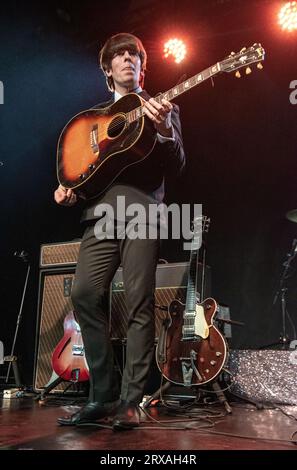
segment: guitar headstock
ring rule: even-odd
[[[194,218],[192,222],[192,231],[197,234],[198,233],[208,233],[210,225],[210,218],[206,216],[198,216]]]
[[[261,69],[264,67],[261,63],[264,59],[265,55],[265,51],[259,42],[254,44],[254,45],[248,48],[244,47],[237,53],[233,52],[227,57],[219,63],[221,71],[228,73],[237,71],[241,68],[246,67],[246,74],[250,74],[251,72],[250,64],[257,63],[257,68]],[[240,73],[236,72],[236,77],[240,78]]]
[[[192,222],[192,231],[193,237],[192,235],[191,249],[192,251],[197,250],[199,250],[200,247],[202,242],[203,234],[208,232],[209,230],[210,222],[210,218],[205,216],[195,216]]]

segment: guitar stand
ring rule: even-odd
[[[37,400],[42,403],[46,400],[46,396],[57,386],[61,383],[66,381],[53,372],[53,374],[49,382],[41,391],[37,396],[36,399]],[[79,382],[69,382],[69,384],[62,393],[64,393],[72,386],[78,383]]]
[[[219,381],[216,381],[211,384],[212,388],[216,395],[220,403],[223,404],[227,413],[230,414],[232,413],[232,409],[227,399],[218,382]]]
[[[64,380],[59,377],[56,378],[56,379],[52,381],[46,386],[41,391],[37,396],[36,399],[40,401],[41,402],[45,401],[46,397],[51,391],[52,390]]]
[[[160,334],[158,346],[158,358],[161,363],[165,358],[165,337],[167,329],[169,324],[169,320],[168,316],[162,320],[162,326],[160,330]],[[228,401],[217,380],[211,383],[212,388],[218,398],[219,402],[223,404],[227,413],[230,414],[232,413],[232,409]],[[166,381],[160,388],[143,403],[142,407],[145,408],[149,407],[152,402],[156,399],[161,398],[162,392],[168,389],[170,385],[170,381]],[[164,310],[168,311],[168,307],[164,306],[156,305],[155,303],[155,307],[159,308],[160,310]]]
[[[149,397],[146,400],[142,405],[142,408],[148,408],[155,399],[159,399],[164,391],[168,389],[170,387],[170,383],[171,382],[167,381],[155,392]]]
[[[218,382],[219,381],[216,381],[211,384],[212,388],[216,395],[220,403],[224,406],[227,413],[230,414],[232,413],[232,409],[227,399]],[[154,400],[160,398],[163,392],[169,388],[171,384],[168,380],[155,392],[149,397],[148,397],[144,403],[143,402],[142,408],[148,408]]]
[[[253,405],[259,410],[263,410],[264,408],[264,407],[263,403],[258,402],[254,400],[244,397],[241,396],[232,391],[229,391],[229,394],[242,401],[246,403],[252,404]]]

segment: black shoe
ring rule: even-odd
[[[123,401],[117,410],[113,420],[113,430],[126,430],[131,429],[134,427],[138,427],[140,423],[140,414],[139,407],[135,403]]]
[[[103,405],[97,402],[89,402],[80,410],[73,414],[69,416],[61,417],[57,420],[58,424],[66,426],[71,426],[89,423],[93,423],[100,419],[110,416],[114,415],[118,402],[115,402]]]

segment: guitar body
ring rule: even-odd
[[[89,380],[89,372],[84,352],[84,348],[80,328],[74,317],[74,312],[72,311],[65,317],[64,324],[64,335],[54,350],[52,357],[52,366],[57,375],[66,381],[81,382]]]
[[[196,329],[201,336],[196,340],[183,340],[183,330],[185,305],[178,300],[172,301],[168,309],[170,320],[168,328],[166,332],[163,345],[158,344],[156,354],[157,364],[163,376],[168,380],[179,385],[189,386],[206,384],[218,376],[222,369],[226,360],[227,353],[225,340],[221,334],[213,324],[213,319],[217,309],[217,305],[215,300],[211,298],[207,298],[202,304],[197,304],[196,313]],[[162,352],[159,348],[163,348]]]
[[[156,141],[156,133],[152,124],[147,118],[143,116],[136,119],[133,113],[137,112],[142,103],[140,96],[134,93],[130,93],[106,108],[100,109],[91,109],[80,113],[70,120],[63,130],[58,141],[57,160],[57,174],[59,183],[68,188],[72,188],[78,194],[86,200],[97,196],[104,192],[124,169],[143,160],[152,150]],[[128,112],[135,120],[127,119]]]

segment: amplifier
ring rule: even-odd
[[[60,267],[75,266],[77,262],[79,250],[81,242],[80,239],[69,242],[64,242],[45,244],[41,245],[40,258],[40,268],[51,268]]]
[[[171,301],[177,298],[185,303],[187,285],[188,263],[184,262],[178,263],[174,263],[158,264],[156,272],[155,306],[155,318],[156,338],[158,338],[162,323],[166,318],[167,312],[157,307],[162,306],[167,307]],[[112,339],[126,339],[126,335],[128,319],[128,314],[125,303],[125,292],[124,288],[122,268],[119,268],[113,278],[110,295],[110,334]],[[211,274],[210,267],[206,265],[204,285],[204,298],[211,296]],[[201,285],[202,277],[202,266],[199,262],[198,277],[198,286]]]
[[[34,388],[36,391],[41,389],[51,382],[52,371],[51,360],[54,349],[63,336],[64,332],[63,323],[66,316],[73,308],[70,296],[72,284],[74,279],[74,267],[71,268],[43,270],[40,272],[39,283],[38,315],[37,319],[34,376]],[[62,391],[70,384],[61,384],[55,387],[55,391]]]

